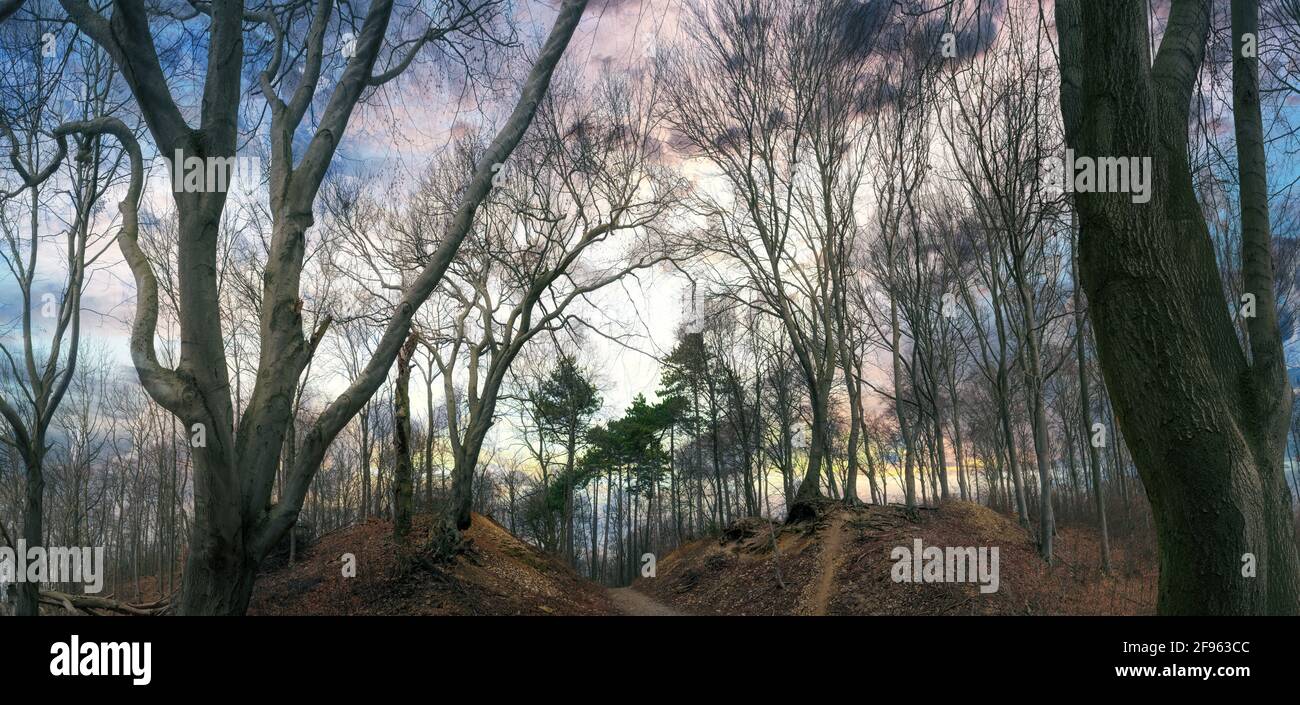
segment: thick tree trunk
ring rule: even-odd
[[[178,613],[182,615],[242,615],[246,610],[261,557],[251,539],[255,528],[245,525],[240,505],[225,498],[242,496],[237,486],[234,490],[221,488],[221,483],[233,481],[238,475],[221,442],[210,431],[207,448],[193,448],[192,457],[195,481],[195,519],[190,538],[189,552],[183,575]]]
[[[811,406],[813,411],[806,471],[795,497],[795,503],[806,502],[820,498],[822,494],[820,489],[821,469],[826,457],[828,414],[826,396],[820,389],[814,389],[812,395]],[[798,518],[798,512],[792,512],[792,518]]]
[[[1294,614],[1300,611],[1300,581],[1289,492],[1283,473],[1284,431],[1290,407],[1274,301],[1256,59],[1241,56],[1241,37],[1258,29],[1257,2],[1233,1],[1234,111],[1241,175],[1243,270],[1246,290],[1256,296],[1258,316],[1249,322],[1249,355],[1242,348],[1226,304],[1213,245],[1193,187],[1186,149],[1189,109],[1210,28],[1209,2],[1175,0],[1156,61],[1149,60],[1147,20],[1143,6],[1121,0],[1066,0],[1057,4],[1063,71],[1061,99],[1068,141],[1079,156],[1151,156],[1151,202],[1135,204],[1128,194],[1075,193],[1081,223],[1080,264],[1102,368],[1120,425],[1151,503],[1160,554],[1159,611],[1164,614]]]
[[[246,612],[250,600],[260,558],[256,559],[246,553],[243,543],[217,545],[207,541],[203,546],[193,546],[183,574],[181,600],[178,607],[178,614],[184,616],[239,616]]]
[[[490,409],[495,407],[495,398],[488,402],[480,402],[486,404],[492,404],[486,414],[474,414],[466,430],[458,452],[456,453],[453,471],[450,502],[447,514],[447,528],[453,528],[458,532],[466,530],[470,527],[472,519],[473,485],[473,476],[485,437],[492,423],[493,413]]]

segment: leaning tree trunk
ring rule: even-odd
[[[1234,0],[1232,8],[1234,118],[1240,169],[1244,284],[1256,301],[1256,316],[1248,322],[1249,349],[1244,351],[1225,301],[1213,244],[1194,190],[1187,153],[1189,110],[1210,29],[1210,3],[1199,0],[1175,0],[1155,62],[1151,62],[1144,5],[1123,0],[1061,0],[1056,7],[1062,54],[1061,100],[1068,142],[1080,157],[1151,157],[1151,202],[1138,204],[1126,193],[1075,193],[1081,223],[1080,266],[1101,364],[1120,426],[1146,490],[1155,521],[1160,559],[1159,611],[1164,614],[1294,614],[1300,611],[1300,584],[1290,492],[1284,479],[1283,456],[1290,398],[1275,307],[1256,58],[1243,55],[1242,37],[1258,30],[1258,2]]]

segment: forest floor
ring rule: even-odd
[[[686,614],[632,588],[625,587],[608,589],[608,595],[619,613],[626,616],[686,616]]]
[[[304,549],[295,564],[267,570],[258,580],[249,614],[392,615],[586,615],[683,616],[693,614],[757,615],[1154,614],[1157,569],[1153,551],[1121,544],[1112,547],[1113,570],[1107,575],[1098,570],[1097,535],[1087,527],[1062,527],[1056,536],[1056,561],[1049,567],[1039,558],[1032,535],[1011,518],[979,505],[952,500],[936,508],[908,509],[894,505],[849,508],[825,500],[808,519],[784,526],[753,517],[735,522],[720,536],[690,542],[657,561],[657,577],[639,578],[629,587],[608,589],[586,579],[559,561],[518,539],[491,519],[474,514],[464,553],[440,566],[416,565],[402,569],[390,522],[376,519],[325,534]],[[893,550],[900,546],[912,549],[917,538],[927,547],[998,547],[998,591],[985,593],[973,582],[895,582]],[[430,529],[430,517],[417,515],[411,536],[422,537]],[[356,577],[344,577],[344,554],[355,556]]]
[[[1033,537],[1012,519],[977,504],[954,501],[932,508],[910,510],[896,506],[865,506],[851,509],[829,501],[819,505],[813,518],[787,525],[771,525],[764,519],[743,519],[730,526],[721,538],[692,541],[659,560],[656,578],[639,578],[632,587],[677,609],[698,614],[765,615],[1118,614],[1154,614],[1157,568],[1152,556],[1141,550],[1128,551],[1123,545],[1113,546],[1111,575],[1101,573],[1095,533],[1084,526],[1058,529],[1054,565],[1048,566],[1039,558]],[[999,547],[998,591],[984,593],[975,582],[895,582],[892,570],[897,561],[890,554],[899,546],[912,550],[916,538],[926,547]]]

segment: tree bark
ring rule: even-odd
[[[418,339],[413,333],[400,350],[396,361],[397,369],[394,392],[394,440],[395,464],[393,484],[394,488],[394,536],[400,545],[406,545],[412,521],[414,494],[413,480],[414,476],[410,442],[411,426],[411,416],[409,390],[412,359]]]
[[[1155,62],[1150,61],[1147,20],[1142,5],[1121,0],[1064,0],[1056,5],[1062,57],[1061,101],[1068,142],[1079,156],[1151,156],[1152,201],[1134,204],[1128,194],[1075,193],[1080,220],[1080,273],[1087,295],[1101,365],[1118,421],[1146,490],[1155,521],[1160,557],[1159,611],[1163,614],[1296,614],[1300,609],[1300,581],[1289,492],[1283,473],[1284,431],[1291,408],[1272,288],[1272,268],[1256,58],[1241,56],[1241,37],[1258,29],[1258,3],[1242,0],[1232,2],[1234,120],[1241,176],[1242,258],[1246,290],[1257,297],[1257,317],[1249,322],[1249,351],[1241,347],[1225,300],[1212,240],[1194,190],[1187,153],[1189,110],[1210,29],[1210,4],[1201,0],[1175,0]],[[1253,556],[1257,574],[1244,576],[1243,564]]]
[[[44,475],[41,461],[34,459],[28,462],[22,537],[29,550],[43,545],[43,517]],[[39,616],[40,584],[29,580],[18,584],[15,614],[19,616]],[[27,561],[26,556],[16,556],[17,561]]]

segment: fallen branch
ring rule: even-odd
[[[169,601],[163,600],[145,605],[134,605],[105,598],[86,595],[73,595],[51,590],[41,590],[40,597],[42,602],[56,606],[69,607],[74,607],[88,612],[93,609],[103,610],[116,613],[137,616],[151,616],[159,614],[167,608]]]

